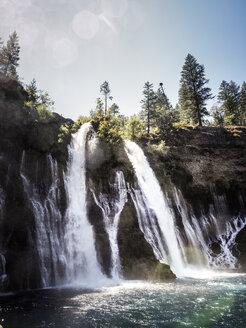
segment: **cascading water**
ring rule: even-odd
[[[34,215],[35,223],[35,231],[36,235],[35,237],[36,249],[39,259],[39,264],[41,276],[41,286],[45,287],[53,285],[58,285],[63,283],[63,273],[66,267],[65,260],[64,245],[62,236],[63,232],[62,233],[63,228],[62,215],[59,209],[58,202],[59,197],[58,176],[57,163],[49,154],[47,157],[47,166],[50,168],[52,181],[46,197],[42,200],[34,183],[31,183],[25,174],[25,152],[23,152],[20,174],[23,182],[25,192],[32,211]]]
[[[87,134],[91,127],[89,123],[85,123],[78,132],[73,135],[71,144],[69,147],[69,160],[67,172],[64,179],[68,202],[68,207],[66,213],[65,240],[67,253],[66,257],[67,273],[66,271],[67,278],[66,279],[68,283],[87,284],[87,286],[92,285],[97,285],[102,280],[106,278],[102,273],[98,263],[96,254],[94,233],[92,225],[88,221],[86,205],[86,176],[85,157]]]
[[[237,234],[246,226],[246,218],[235,217],[229,221],[219,224],[215,217],[212,208],[208,217],[196,218],[193,214],[189,215],[187,208],[180,192],[174,189],[174,200],[181,219],[182,228],[177,224],[175,216],[168,204],[168,199],[163,193],[157,180],[141,148],[133,142],[129,141],[125,141],[125,150],[129,159],[133,166],[137,177],[140,190],[132,188],[130,192],[137,211],[140,229],[144,234],[147,241],[152,247],[157,259],[170,265],[172,269],[177,276],[193,276],[200,277],[202,271],[207,275],[206,269],[212,268],[219,269],[235,269],[237,260],[232,252]],[[226,205],[224,199],[218,199],[215,204],[216,208],[220,210],[225,209]],[[215,254],[212,250],[211,245],[215,241],[220,245],[220,254]],[[213,236],[211,239],[211,231],[214,231]]]
[[[148,212],[148,219],[146,220],[144,215],[139,215],[140,227],[147,225],[143,230],[143,232],[147,231],[145,237],[151,244],[155,243],[155,252],[158,256],[159,260],[169,264],[176,275],[181,276],[184,271],[184,264],[180,250],[180,247],[178,243],[174,219],[157,179],[146,158],[143,152],[139,146],[133,142],[127,140],[125,143],[125,149],[128,157],[134,168],[138,181],[138,183],[144,198],[145,207],[148,207],[147,214]],[[139,203],[135,201],[138,206],[137,207],[138,214],[144,212],[142,204],[143,202]]]
[[[190,261],[198,267],[203,267],[205,266],[216,269],[235,269],[237,264],[237,260],[233,253],[233,249],[236,244],[235,240],[237,235],[246,225],[246,217],[232,217],[230,221],[226,221],[219,222],[217,218],[216,220],[214,208],[211,208],[208,216],[204,216],[197,218],[192,214],[190,218],[184,201],[180,192],[175,188],[174,197],[176,205],[181,217],[184,229],[183,231],[183,235],[179,234],[179,243],[181,246],[181,250],[185,250],[187,244],[189,253],[189,256],[193,259],[187,259],[184,251],[185,262],[188,264]],[[215,207],[219,213],[227,211],[224,198],[221,196],[215,198]],[[218,254],[213,253],[211,245],[215,242],[219,245],[220,251]]]
[[[111,274],[113,279],[119,279],[121,275],[120,274],[120,264],[119,251],[117,239],[118,231],[118,227],[121,213],[127,200],[127,190],[123,172],[121,171],[117,171],[115,181],[110,187],[111,192],[108,194],[104,194],[100,193],[97,199],[94,191],[92,191],[95,202],[101,209],[103,214],[105,228],[108,235],[110,244],[111,252]]]
[[[225,231],[221,234],[217,236],[218,243],[220,247],[220,253],[211,257],[211,265],[216,268],[233,269],[237,268],[237,258],[234,256],[232,251],[236,243],[236,238],[238,234],[246,225],[246,217],[242,218],[238,217],[234,217],[230,222],[226,222],[226,224]]]

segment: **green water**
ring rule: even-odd
[[[246,328],[246,275],[239,275],[231,277],[219,277],[207,280],[191,279],[178,280],[173,283],[163,283],[125,282],[117,286],[106,287],[90,291],[75,289],[53,289],[34,291],[5,296],[1,296],[0,301],[1,308],[0,323],[4,328],[26,328],[49,327],[64,328],[103,327],[190,327],[194,328],[207,327],[219,328],[223,327]]]

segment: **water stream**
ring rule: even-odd
[[[114,184],[110,184],[110,194],[105,194],[99,193],[99,196],[97,198],[94,191],[92,191],[95,202],[102,210],[105,228],[108,235],[110,244],[111,252],[111,275],[114,280],[121,278],[121,267],[120,262],[118,242],[117,238],[118,234],[118,227],[121,213],[127,200],[127,189],[124,177],[123,172],[117,170]]]

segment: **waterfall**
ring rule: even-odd
[[[35,225],[35,245],[39,260],[39,266],[41,277],[41,287],[44,287],[61,284],[63,281],[63,273],[65,269],[65,257],[63,240],[62,236],[63,232],[63,228],[62,215],[59,209],[58,202],[59,198],[58,175],[57,162],[53,159],[51,155],[47,155],[47,167],[50,169],[52,182],[47,193],[47,196],[42,200],[35,184],[30,181],[25,174],[25,152],[23,152],[20,174],[23,182],[24,190],[27,196],[27,200],[34,215]]]
[[[105,194],[99,193],[98,199],[95,193],[92,189],[92,193],[96,204],[101,208],[103,215],[105,228],[108,235],[110,244],[111,252],[111,275],[113,279],[119,279],[121,275],[120,274],[121,269],[120,264],[119,251],[117,238],[118,232],[118,227],[121,213],[127,200],[127,190],[123,172],[121,171],[117,171],[115,181],[113,184],[110,184],[110,194]]]
[[[189,256],[194,258],[185,259],[185,263],[189,264],[189,260],[198,267],[203,267],[205,266],[216,269],[235,269],[237,265],[237,259],[233,254],[233,250],[236,245],[235,241],[238,233],[246,226],[246,217],[233,217],[228,221],[223,220],[221,223],[218,219],[220,214],[227,211],[226,203],[223,196],[218,196],[214,197],[217,216],[217,219],[215,215],[215,210],[212,206],[208,215],[207,216],[195,217],[193,213],[189,216],[185,203],[181,194],[176,188],[174,194],[174,199],[181,217],[183,226],[183,234],[178,236],[181,247],[181,251],[185,249],[187,244],[190,253]],[[214,242],[218,244],[220,251],[217,255],[214,253],[211,246]]]
[[[154,242],[156,251],[159,260],[169,264],[172,269],[177,276],[182,276],[184,269],[184,265],[177,237],[174,218],[166,199],[164,196],[158,181],[143,152],[139,146],[133,142],[127,140],[125,143],[125,149],[128,157],[134,168],[138,181],[139,186],[143,195],[143,199],[140,203],[135,201],[137,205],[137,212],[142,214],[147,213],[147,220],[144,215],[139,215],[140,227],[147,225],[143,230],[143,232],[147,231],[147,235],[145,232],[145,237],[152,245]],[[147,204],[144,208],[148,207],[147,211],[143,209],[143,203]]]
[[[65,217],[66,222],[65,229],[65,239],[67,255],[66,256],[66,264],[67,266],[66,279],[68,283],[76,283],[80,284],[84,283],[88,285],[96,285],[101,280],[105,278],[100,269],[97,259],[94,233],[92,225],[88,221],[86,205],[86,167],[85,156],[87,135],[91,127],[89,123],[85,123],[78,132],[72,135],[72,141],[69,147],[69,159],[67,172],[64,179],[68,202],[68,205]]]
[[[234,217],[231,221],[227,222],[226,223],[225,231],[219,235],[217,237],[218,243],[220,247],[220,253],[211,257],[211,265],[216,268],[233,269],[237,268],[237,259],[233,254],[232,250],[236,244],[236,238],[238,234],[246,225],[246,217],[243,218],[239,217]]]
[[[152,247],[156,258],[160,261],[169,264],[174,273],[179,277],[184,276],[194,276],[199,277],[202,271],[206,274],[208,269],[235,269],[237,265],[237,260],[233,254],[237,234],[246,226],[246,217],[233,217],[228,221],[218,220],[220,215],[218,214],[226,210],[226,203],[224,198],[220,196],[215,198],[215,208],[210,208],[209,215],[197,218],[193,213],[188,211],[186,204],[180,192],[174,188],[174,202],[179,214],[180,220],[178,225],[173,210],[170,208],[167,196],[163,193],[155,175],[148,162],[141,148],[133,142],[129,141],[125,141],[125,150],[129,159],[132,164],[136,174],[140,190],[135,188],[131,188],[130,193],[136,209],[140,228],[144,235],[146,240]],[[218,244],[220,249],[219,253],[215,254],[212,249],[212,245],[214,242]],[[219,217],[214,216],[216,211]]]

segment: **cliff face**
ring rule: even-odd
[[[142,145],[164,191],[167,192],[170,198],[170,203],[174,210],[177,216],[179,216],[177,205],[174,195],[173,186],[179,189],[182,193],[187,209],[187,214],[191,216],[195,215],[198,220],[203,216],[214,215],[218,223],[228,221],[234,217],[244,218],[246,214],[245,206],[246,196],[246,128],[242,127],[229,127],[225,128],[219,127],[185,127],[179,129],[171,140],[160,147],[154,143],[148,144],[144,141]],[[237,246],[233,252],[238,259],[245,271],[246,263],[245,241],[246,233],[246,228],[243,228],[238,234],[236,240]]]
[[[56,249],[61,250],[63,246],[62,236],[66,210],[68,201],[64,185],[64,173],[67,169],[69,134],[62,142],[58,142],[61,125],[72,124],[71,120],[67,120],[56,114],[46,121],[40,121],[35,113],[23,107],[24,92],[18,84],[10,86],[0,86],[0,278],[1,290],[15,290],[42,287],[46,284],[51,285],[62,283],[64,275],[64,263],[50,244],[42,255],[36,242],[40,238],[44,238],[47,246],[51,242],[49,231],[54,230],[58,239]],[[181,208],[185,209],[185,215],[198,221],[205,216],[213,215],[220,226],[234,217],[244,218],[246,213],[244,205],[246,200],[245,182],[246,158],[246,129],[242,128],[183,128],[178,131],[172,141],[159,145],[142,141],[141,145],[155,173],[168,200],[169,205],[176,218],[179,231],[184,230]],[[112,252],[108,233],[105,228],[104,213],[96,201],[102,195],[108,202],[109,217],[113,217],[120,208],[114,205],[120,202],[118,192],[114,185],[118,172],[122,172],[124,177],[126,193],[123,206],[120,211],[117,241],[122,274],[127,279],[152,279],[163,280],[175,278],[169,267],[161,264],[155,258],[152,247],[148,244],[139,226],[138,218],[132,197],[129,191],[131,187],[139,188],[135,174],[122,145],[112,145],[100,140],[92,130],[88,135],[87,150],[87,209],[90,222],[94,227],[97,256],[103,272],[110,277],[112,273]],[[244,270],[246,266],[246,253],[245,249],[246,227],[238,233],[236,241],[239,245],[232,250]],[[213,226],[208,231],[214,242],[212,246],[214,253],[218,252],[218,243]],[[42,217],[46,233],[43,237],[37,228],[39,217]],[[47,273],[42,272],[44,266]]]

